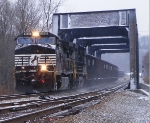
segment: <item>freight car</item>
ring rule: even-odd
[[[117,66],[116,66],[92,56],[86,54],[86,48],[80,45],[75,44],[71,42],[63,41],[53,34],[49,32],[27,32],[29,33],[24,33],[16,37],[16,41],[15,56],[15,70],[16,90],[24,92],[32,92],[33,90],[40,91],[40,92],[54,90],[54,91],[59,90],[69,89],[77,87],[81,87],[88,81],[86,80],[91,80],[97,78],[105,79],[108,78],[117,78],[117,74],[118,70]]]
[[[92,79],[99,80],[97,79],[102,80],[114,80],[118,79],[118,69],[119,71],[118,67],[110,63],[103,60],[100,60],[100,59],[90,55],[86,55],[87,70],[88,76],[88,80],[92,80],[90,81],[94,80]]]

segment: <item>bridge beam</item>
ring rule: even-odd
[[[100,50],[96,52],[103,54],[104,53],[128,53],[129,51],[129,49],[113,49],[111,50]]]
[[[124,49],[130,48],[129,47],[129,45],[99,45],[95,46],[91,46],[91,50],[92,49],[96,51],[100,49],[121,49],[119,50]]]
[[[102,38],[98,37],[100,38],[95,38],[97,39],[93,38],[81,39],[77,39],[77,44],[80,44],[84,46],[91,46],[93,44],[122,44],[122,43],[130,45],[129,44],[129,38],[123,37],[115,37],[111,38],[113,37],[109,38],[105,38],[107,37]]]

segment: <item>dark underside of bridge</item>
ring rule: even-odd
[[[116,26],[112,26],[114,27],[103,27],[89,28],[85,28],[67,29],[60,29],[58,33],[62,40],[69,41],[73,42],[74,39],[76,39],[76,43],[85,47],[87,47],[88,45],[89,54],[94,55],[95,51],[99,57],[102,53],[120,53],[129,52],[129,41],[127,28],[129,27],[125,26],[123,27]]]
[[[53,28],[53,33],[59,36],[62,40],[70,42],[74,42],[87,48],[88,54],[95,55],[95,57],[101,57],[101,54],[106,53],[123,53],[130,52],[130,65],[131,79],[135,88],[137,88],[139,79],[138,71],[139,73],[138,52],[138,34],[135,9],[126,9],[124,10],[100,11],[94,12],[89,12],[67,13],[57,13],[53,15],[53,24],[52,30]]]

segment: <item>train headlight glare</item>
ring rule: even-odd
[[[32,36],[35,37],[39,37],[40,36],[39,32],[35,31],[33,33],[32,31]]]
[[[41,71],[46,71],[47,69],[46,65],[42,65],[41,67]]]

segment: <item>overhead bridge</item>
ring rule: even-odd
[[[102,37],[100,38],[81,38],[77,39],[77,44],[81,44],[86,47],[86,46],[90,46],[93,45],[93,41],[95,44],[125,44],[129,45],[129,38],[125,37]]]
[[[130,89],[134,89],[138,88],[139,78],[139,62],[138,41],[138,34],[135,9],[126,9],[122,10],[100,11],[89,12],[59,13],[54,14],[53,17],[52,28],[52,32],[57,35],[63,40],[70,42],[75,42],[87,48],[88,53],[92,55],[94,55],[99,58],[101,58],[101,54],[106,53],[119,53],[130,52]]]
[[[98,52],[99,54],[106,53],[125,53],[129,52],[129,48],[125,49],[118,49],[108,50],[104,49],[106,50],[99,50]]]
[[[68,41],[72,41],[75,39],[73,38],[88,37],[97,37],[102,36],[100,37],[105,36],[117,36],[128,37],[128,33],[126,29],[122,27],[122,28],[117,27],[119,26],[113,26],[111,27],[98,27],[86,28],[88,27],[84,28],[77,28],[65,29],[61,29],[58,31],[58,35],[59,35],[61,39]]]
[[[111,44],[113,45],[96,45],[89,47],[92,49],[96,51],[100,49],[125,49],[129,48],[129,45],[115,45]]]

